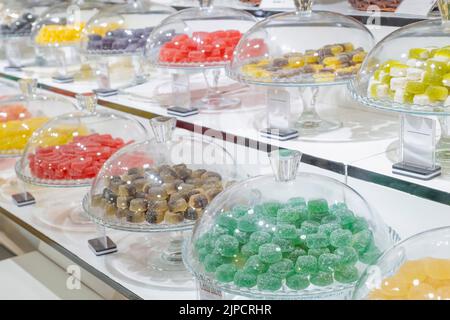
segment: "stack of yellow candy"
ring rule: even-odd
[[[450,300],[450,259],[425,258],[425,259],[414,260],[408,261],[402,265],[396,274],[383,280],[381,287],[372,291],[368,298],[372,300]]]
[[[389,60],[381,64],[374,74],[369,85],[368,92],[369,96],[373,98],[392,100],[399,103],[403,103],[430,106],[439,105],[450,106],[450,99],[449,95],[450,85],[450,45],[442,48],[414,48],[409,50],[408,60],[404,62],[396,60]]]
[[[45,25],[40,29],[38,34],[35,39],[36,43],[40,45],[57,44],[74,43],[79,42],[81,38],[82,32],[85,26],[85,23],[77,23],[79,24],[65,25]]]
[[[0,153],[7,154],[15,154],[19,153],[24,149],[26,144],[31,136],[35,130],[39,128],[50,119],[43,117],[36,117],[23,120],[18,120],[8,121],[0,124]]]

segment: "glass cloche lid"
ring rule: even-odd
[[[0,157],[20,156],[26,144],[34,131],[39,128],[50,119],[61,114],[75,109],[75,105],[68,100],[57,96],[41,94],[36,92],[37,86],[37,81],[30,79],[22,79],[19,83],[22,94],[8,97],[3,97],[0,100]]]
[[[269,84],[290,86],[307,85],[320,85],[342,83],[353,77],[360,67],[368,51],[373,47],[374,39],[369,30],[361,23],[350,17],[329,11],[311,11],[313,0],[295,0],[296,10],[271,16],[255,25],[244,35],[236,48],[232,61],[227,70],[230,77],[242,82],[265,85]]]
[[[373,265],[367,268],[357,285],[354,295],[354,299],[384,300],[450,300],[450,227],[444,227],[423,232],[404,240],[385,252]]]
[[[232,58],[234,49],[244,32],[256,23],[256,18],[247,12],[226,7],[212,6],[213,0],[199,0],[201,6],[182,10],[163,20],[159,26],[154,29],[148,41],[147,54],[152,64],[161,67],[179,68],[212,67],[224,66]]]
[[[219,145],[209,140],[189,135],[171,136],[176,124],[176,118],[158,117],[150,121],[156,138],[128,146],[118,152],[106,162],[94,182],[90,192],[84,199],[83,206],[89,217],[98,223],[115,229],[146,232],[170,231],[191,229],[206,207],[223,189],[228,187],[236,177],[236,166],[233,157]]]
[[[168,6],[153,3],[149,1],[135,0],[127,0],[126,4],[110,7],[106,7],[89,20],[84,31],[83,47],[83,51],[88,54],[130,54],[138,52],[143,53],[149,36],[154,26],[158,25],[164,18],[176,12],[176,10]]]
[[[97,101],[95,94],[77,95],[78,104],[83,110],[63,114],[47,122],[38,130],[31,137],[20,160],[16,165],[16,172],[18,177],[25,182],[33,184],[53,187],[62,186],[86,186],[90,185],[105,161],[118,150],[128,144],[147,138],[147,131],[138,121],[133,118],[116,113],[96,109]]]
[[[393,110],[423,114],[431,113],[450,114],[450,99],[449,95],[450,83],[450,37],[449,0],[439,0],[442,18],[422,21],[408,25],[390,34],[374,47],[363,64],[357,76],[351,84],[352,93],[356,99],[369,106]]]
[[[98,12],[105,4],[98,1],[78,0],[74,0],[54,5],[40,15],[33,27],[31,36],[36,46],[41,47],[66,47],[79,46],[81,39],[83,30],[88,20]],[[108,25],[103,28],[108,29]]]
[[[33,23],[37,20],[37,15],[32,7],[28,7],[25,2],[17,1],[7,1],[3,5],[3,7],[0,11],[0,38],[27,37],[29,37],[31,33]]]
[[[196,226],[190,241],[186,242],[183,253],[184,263],[200,282],[205,281],[223,292],[254,298],[285,299],[339,299],[351,297],[352,290],[366,264],[373,262],[384,250],[393,244],[394,233],[390,234],[388,228],[368,204],[356,191],[336,180],[321,175],[297,172],[301,153],[287,150],[276,150],[269,154],[275,175],[264,175],[235,184],[212,201]]]

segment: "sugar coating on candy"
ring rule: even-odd
[[[282,260],[282,253],[281,249],[278,245],[270,243],[268,244],[264,244],[259,247],[258,251],[258,255],[261,261],[266,263],[270,263],[271,264]]]
[[[330,233],[330,244],[336,248],[349,246],[352,244],[352,240],[353,236],[351,231],[348,230],[338,229]]]
[[[215,274],[218,281],[227,283],[228,282],[232,282],[237,271],[236,265],[232,264],[223,264],[216,268]]]
[[[229,235],[222,235],[216,240],[215,244],[215,248],[220,255],[227,257],[232,257],[238,253],[239,251],[239,244],[238,240],[234,237]]]
[[[316,257],[310,255],[307,255],[303,256],[299,256],[296,262],[295,267],[295,271],[300,274],[308,275],[317,272],[318,268],[318,261]]]
[[[271,273],[266,273],[257,276],[257,286],[259,290],[274,291],[275,291],[279,290],[282,286],[282,278],[279,277]]]
[[[281,279],[286,278],[289,274],[293,274],[295,272],[294,269],[294,263],[289,259],[284,258],[280,261],[272,264],[269,268],[269,273],[281,278]]]
[[[238,271],[237,271],[234,277],[234,284],[240,287],[250,288],[255,286],[257,283],[257,275],[240,270]]]
[[[354,248],[350,246],[346,247],[340,247],[335,250],[334,253],[335,254],[339,257],[339,261],[340,265],[351,265],[355,264],[358,260],[358,254]]]
[[[315,285],[318,286],[327,286],[332,284],[333,282],[333,273],[331,272],[319,271],[310,275],[310,282]]]
[[[286,286],[291,289],[294,290],[301,290],[307,288],[310,284],[309,277],[305,275],[298,274],[294,274],[286,278]]]
[[[56,44],[73,43],[79,42],[81,40],[82,32],[85,26],[84,22],[79,23],[63,25],[46,25],[42,26],[37,35],[35,39],[36,43],[40,45]]]
[[[346,266],[342,266],[337,268],[334,273],[334,276],[335,280],[341,283],[351,283],[357,281],[359,278],[359,274],[358,270],[355,266],[347,265]]]
[[[322,233],[317,233],[315,234],[311,234],[307,235],[306,239],[306,243],[309,248],[312,249],[316,249],[323,248],[327,247],[330,243],[329,244],[329,239],[327,235]]]
[[[257,255],[254,255],[249,257],[244,266],[243,269],[246,272],[254,274],[260,274],[264,273],[268,270],[269,266],[265,263],[262,262]]]
[[[318,259],[318,266],[319,270],[328,272],[333,271],[338,267],[340,263],[340,259],[338,255],[331,253],[325,253],[321,255],[320,255]]]

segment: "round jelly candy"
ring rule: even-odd
[[[328,238],[326,234],[318,233],[314,234],[311,234],[307,235],[306,239],[306,243],[308,247],[308,248],[313,249],[323,248],[327,247],[330,243]]]
[[[310,275],[310,282],[313,284],[317,286],[327,286],[332,284],[333,282],[333,275],[331,272],[319,271]]]
[[[286,286],[291,289],[294,290],[302,290],[307,288],[310,284],[310,283],[309,279],[307,275],[295,274],[286,278]]]
[[[236,286],[241,287],[250,288],[254,287],[257,283],[257,276],[254,274],[249,273],[241,270],[238,270],[235,274],[233,281]]]
[[[210,233],[206,233],[201,236],[198,239],[195,244],[196,249],[199,250],[200,248],[204,248],[208,250],[210,252],[212,252],[214,248],[214,242],[215,242],[212,238],[211,234]]]
[[[342,265],[354,265],[358,260],[358,254],[354,248],[349,246],[345,247],[343,247],[337,248],[334,252],[338,257],[339,255],[339,264]]]
[[[216,239],[221,236],[229,234],[229,231],[226,229],[220,226],[216,225],[211,232],[211,235],[212,239]]]
[[[247,232],[254,232],[258,230],[258,218],[254,215],[245,215],[247,216],[242,216],[242,217],[238,219],[238,228],[240,231]]]
[[[311,220],[316,221],[321,221],[321,219],[329,214],[329,210],[327,201],[324,199],[314,199],[308,201],[308,206],[309,216]]]
[[[225,283],[232,282],[237,271],[236,265],[232,264],[223,264],[216,268],[215,275],[217,280]]]
[[[263,244],[263,245],[259,247],[258,254],[259,257],[262,262],[272,264],[274,263],[282,260],[282,252],[280,246],[277,245],[272,243],[268,243],[270,244]]]
[[[353,233],[357,233],[364,230],[367,230],[369,227],[368,223],[366,219],[361,217],[355,217],[355,219],[353,223],[351,224],[350,229]]]
[[[283,225],[278,225],[275,232],[277,236],[278,237],[282,239],[286,239],[290,240],[294,239],[298,237],[296,227],[293,225],[285,224],[281,224]]]
[[[234,237],[229,235],[223,235],[218,238],[217,239],[215,243],[215,250],[221,255],[225,257],[232,257],[238,253],[239,253],[239,244],[238,240]]]
[[[211,253],[206,256],[203,263],[205,268],[205,271],[208,272],[215,272],[218,266],[219,267],[221,265],[229,262],[229,259],[227,259],[217,254]]]
[[[207,255],[211,253],[207,248],[203,247],[202,247],[197,250],[197,252],[198,258],[200,262],[204,262],[205,259]]]
[[[314,221],[306,220],[308,221],[304,221],[301,225],[301,229],[304,234],[310,234],[317,233],[320,224],[318,222]]]
[[[372,242],[373,240],[373,236],[370,230],[363,230],[353,235],[352,244],[353,248],[360,254],[363,254],[367,249]]]
[[[349,265],[344,266],[340,267],[334,271],[334,277],[337,282],[344,283],[351,283],[357,281],[359,278],[359,274],[358,270],[355,266]]]
[[[282,279],[279,277],[269,273],[265,273],[257,276],[257,286],[259,290],[274,291],[275,291],[279,290],[282,286]]]
[[[294,246],[291,240],[283,239],[277,237],[273,237],[272,242],[273,244],[278,245],[281,249],[282,254],[287,254],[293,251],[294,250]]]
[[[330,235],[330,244],[336,248],[350,246],[352,243],[352,232],[348,230],[338,229],[333,231]]]
[[[281,278],[285,278],[289,275],[294,273],[294,264],[291,260],[287,259],[282,259],[282,260],[271,265],[270,265],[268,274],[269,273],[271,273]]]
[[[216,222],[218,225],[232,233],[236,230],[238,224],[237,220],[230,215],[226,214],[222,214],[218,216]]]
[[[328,235],[326,236],[330,236],[330,235],[333,231],[341,229],[340,225],[336,223],[328,223],[320,225],[318,229],[318,233],[322,233]]]
[[[277,213],[277,223],[294,224],[300,220],[300,216],[298,212],[294,207],[286,206],[284,207],[279,209]]]
[[[252,256],[258,254],[258,251],[259,247],[255,244],[250,242],[245,244],[241,247],[241,254],[245,256]]]
[[[318,266],[319,270],[329,272],[335,270],[338,266],[340,261],[340,257],[338,255],[331,253],[325,253],[321,255],[320,255],[318,259]]]
[[[262,244],[269,243],[272,241],[272,236],[267,232],[262,231],[258,231],[251,234],[250,237],[249,241],[258,246],[261,246]]]
[[[241,244],[245,244],[249,241],[250,237],[250,233],[243,232],[238,229],[236,229],[233,235],[238,241]]]
[[[281,203],[276,201],[270,201],[272,202],[267,202],[262,204],[262,209],[261,213],[263,217],[268,218],[276,218],[278,210],[282,207]]]
[[[253,274],[260,274],[265,273],[268,269],[268,265],[262,262],[257,255],[256,255],[249,257],[245,264],[243,268],[244,271]]]
[[[330,252],[329,248],[319,248],[315,249],[309,249],[307,254],[313,256],[317,258],[321,255],[325,253],[330,253]]]
[[[283,254],[283,258],[284,257],[293,261],[296,261],[299,256],[303,256],[308,254],[307,253],[304,249],[298,248],[297,248],[292,251],[285,254]]]
[[[295,266],[295,270],[298,274],[302,274],[306,275],[311,274],[317,272],[318,268],[318,262],[316,257],[308,255],[304,255],[306,256],[299,256],[297,259]]]

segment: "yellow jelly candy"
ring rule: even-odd
[[[328,57],[324,59],[323,60],[323,64],[325,64],[327,66],[337,66],[341,65],[341,61],[336,57]]]
[[[316,55],[305,55],[305,63],[310,64],[314,64],[318,62],[319,61],[319,57]]]
[[[328,72],[325,72],[321,73],[317,73],[313,75],[314,78],[316,82],[331,82],[335,80],[335,74],[333,73]]]
[[[380,69],[389,74],[392,66],[404,65],[399,61],[395,60],[388,60],[380,66]]]
[[[429,58],[430,56],[430,51],[424,48],[414,48],[409,50],[409,59],[414,59],[425,60]]]
[[[366,53],[364,52],[360,52],[353,55],[352,60],[355,63],[359,63],[363,62],[366,56]]]
[[[444,101],[447,99],[448,95],[448,90],[446,87],[440,86],[430,86],[426,89],[425,93],[429,98],[432,101]]]
[[[288,58],[288,67],[291,68],[299,68],[305,65],[305,59],[304,57],[294,56],[296,57],[292,57]]]
[[[413,261],[408,261],[404,263],[398,271],[398,274],[402,276],[401,277],[409,282],[413,285],[416,285],[424,281],[426,278],[425,270],[424,265],[424,261],[422,260],[415,260]]]
[[[48,121],[48,118],[42,117],[37,118],[32,118],[24,120],[18,120],[10,121],[0,124],[0,151],[4,152],[12,150],[22,150],[35,130],[39,128]]]
[[[342,45],[344,48],[345,52],[349,52],[354,50],[354,45],[351,43],[343,43]]]
[[[444,60],[450,60],[450,48],[444,48],[446,47],[439,49],[438,48],[435,52],[433,58],[440,58]]]
[[[413,94],[424,94],[428,86],[423,83],[418,81],[409,81],[406,83],[405,90],[407,92]]]
[[[425,283],[422,283],[415,286],[412,286],[409,291],[407,296],[408,300],[435,300],[436,298],[436,293],[434,288],[430,285]]]
[[[450,260],[448,259],[443,259],[429,258],[425,260],[424,268],[425,266],[425,273],[431,278],[439,280],[450,280]]]
[[[410,288],[410,284],[406,282],[403,278],[397,276],[393,276],[383,280],[381,287],[381,293],[392,298],[406,297],[408,293]]]
[[[382,290],[376,289],[369,293],[368,298],[370,300],[390,300],[393,298],[390,296],[384,295]]]
[[[423,83],[424,83],[428,85],[438,85],[436,86],[442,85],[442,80],[443,80],[442,76],[436,73],[429,72],[425,72],[423,78]]]
[[[323,69],[324,67],[323,65],[319,64],[312,64],[308,66],[311,67],[312,67],[315,73],[316,73]]]
[[[331,53],[334,55],[340,54],[340,53],[344,52],[344,47],[340,45],[335,45],[331,47]]]
[[[438,61],[430,59],[429,61],[428,59],[425,65],[427,71],[433,73],[437,73],[441,75],[443,75],[447,73],[448,71],[447,63],[446,62]]]

